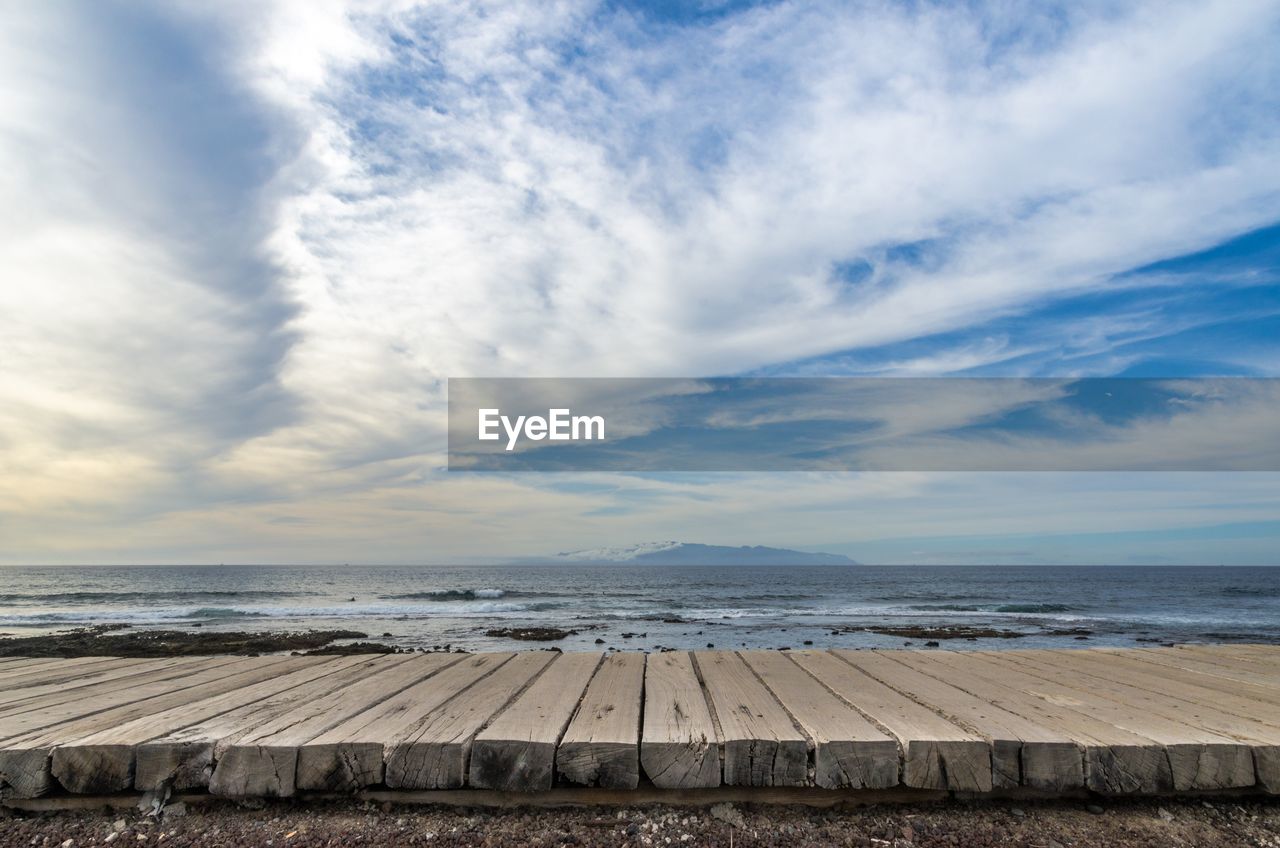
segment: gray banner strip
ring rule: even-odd
[[[872,378],[558,379],[455,378],[449,380],[449,471],[606,471],[610,472],[817,471],[1280,471],[1280,380],[1269,378],[1157,379]]]

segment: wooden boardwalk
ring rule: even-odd
[[[231,796],[288,796],[313,791],[481,789],[531,793],[561,787],[708,789],[725,786],[884,790],[896,787],[979,793],[1027,787],[1051,792],[1154,793],[1230,789],[1280,793],[1280,647],[1240,645],[1141,649],[954,651],[717,651],[601,654],[548,652],[307,657],[284,656],[159,659],[0,659],[0,796],[16,800],[52,793],[102,793],[167,789]]]

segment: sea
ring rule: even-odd
[[[490,650],[556,647],[566,650],[627,650],[925,646],[928,636],[875,631],[964,626],[1002,634],[938,640],[938,649],[1129,646],[1175,642],[1280,642],[1280,567],[986,566],[691,566],[558,564],[489,566],[122,566],[0,567],[0,634],[30,635],[93,625],[116,624],[134,628],[281,631],[340,628],[361,631],[371,640],[408,648]],[[553,627],[575,632],[551,642],[522,642],[488,632],[511,627]]]

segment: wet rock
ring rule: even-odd
[[[103,656],[139,658],[225,654],[252,655],[290,651],[317,651],[339,640],[367,639],[369,634],[348,630],[316,630],[294,633],[248,632],[194,632],[171,630],[130,630],[127,625],[100,625],[44,635],[0,638],[0,656],[47,657],[65,658]],[[394,652],[392,647],[364,643],[362,652]],[[332,646],[341,651],[346,646]]]
[[[571,635],[575,635],[580,631],[551,627],[502,627],[485,630],[485,635],[492,638],[506,638],[523,641],[550,641],[563,639]]]

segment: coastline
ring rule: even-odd
[[[267,567],[117,566],[0,569],[0,637],[49,636],[75,628],[128,625],[122,632],[276,633],[345,630],[367,634],[363,640],[405,650],[516,650],[555,646],[567,651],[753,649],[937,647],[992,650],[1089,646],[1134,647],[1192,642],[1274,642],[1280,639],[1280,569],[1104,567],[1048,570],[1036,567],[755,566],[738,568],[645,566],[635,569],[561,564],[557,566]]]
[[[118,624],[66,629],[34,634],[0,635],[0,657],[65,658],[98,657],[150,658],[223,655],[253,656],[276,653],[315,655],[466,652],[470,649],[448,643],[414,647],[394,643],[389,632],[377,637],[362,631],[342,629],[322,630],[148,629]],[[1024,634],[1012,631],[944,625],[885,628],[847,628],[831,631],[830,636],[870,634],[895,638],[900,643],[891,647],[962,650],[991,650],[991,643],[1006,643],[1011,649],[1022,645]],[[553,627],[486,629],[477,629],[494,643],[492,649],[562,651],[563,641],[584,631]],[[592,649],[610,652],[664,653],[688,649],[650,643],[646,633],[623,632],[613,643],[600,637]],[[777,627],[775,645],[762,648],[782,651],[815,648],[814,640],[789,638],[790,627]],[[1090,630],[1074,629],[1046,633],[1063,641],[1052,650],[1087,647]],[[1138,640],[1168,648],[1180,643],[1156,639]],[[1231,644],[1230,640],[1194,644]],[[716,642],[706,642],[705,649],[717,648]],[[834,647],[859,647],[836,643]],[[830,642],[816,647],[833,647]]]

